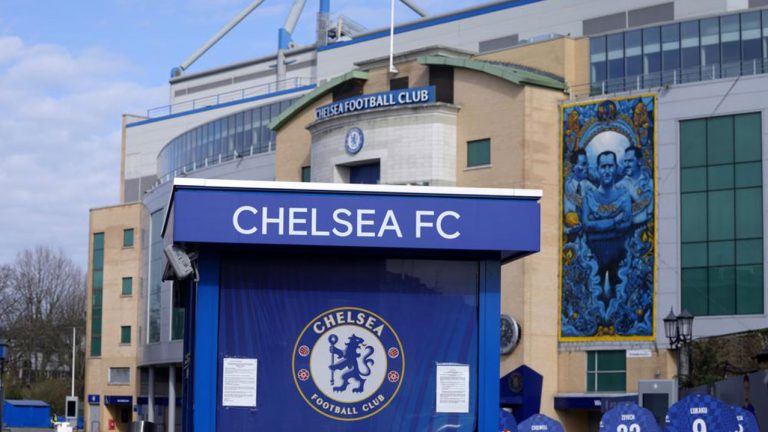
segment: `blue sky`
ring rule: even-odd
[[[171,68],[179,64],[237,13],[249,4],[252,0],[34,0],[0,0],[0,264],[12,262],[19,251],[39,244],[62,249],[85,269],[87,257],[88,209],[119,203],[120,120],[123,113],[145,113],[145,109],[168,104],[168,80]],[[288,0],[267,0],[217,45],[191,67],[189,71],[196,71],[272,53],[276,46],[278,29],[283,23],[292,2]],[[332,14],[341,13],[372,29],[388,26],[389,0],[331,0]],[[299,45],[312,43],[318,0],[309,0],[293,38]],[[432,15],[488,2],[484,0],[415,0]],[[395,21],[401,22],[416,19],[417,15],[398,2]]]

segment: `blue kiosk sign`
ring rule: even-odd
[[[187,298],[185,353],[184,430],[306,430],[361,431],[422,430],[486,431],[498,427],[499,365],[500,264],[538,251],[540,234],[539,191],[521,190],[250,182],[176,178],[164,236],[189,252],[197,252],[198,282],[176,282]]]

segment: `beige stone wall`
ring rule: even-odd
[[[429,71],[428,67],[415,62],[397,63],[396,65],[399,73],[395,75],[391,75],[387,68],[379,68],[368,71],[369,75],[368,81],[365,84],[364,90],[365,94],[390,91],[389,87],[390,79],[402,78],[407,76],[409,79],[409,87],[419,87],[429,85]]]
[[[575,39],[567,37],[524,45],[504,50],[481,54],[475,58],[481,60],[500,61],[518,64],[534,68],[563,77],[569,86],[579,86],[588,83],[589,79],[588,48],[588,38]]]
[[[275,169],[275,178],[279,181],[301,181],[301,168],[310,165],[310,152],[311,134],[305,127],[314,120],[315,108],[332,102],[332,94],[329,93],[316,101],[282,127],[276,134]]]
[[[138,311],[140,283],[140,274],[141,228],[140,224],[141,204],[136,203],[96,209],[92,209],[90,215],[88,276],[87,283],[86,365],[85,394],[101,394],[101,430],[107,430],[108,421],[116,411],[107,409],[104,404],[104,395],[132,395],[136,401],[138,386],[136,360],[136,349],[138,342]],[[93,257],[93,234],[104,232],[104,257],[101,356],[91,358],[91,329]],[[108,385],[108,372],[110,367],[126,367],[130,369],[130,385]],[[123,229],[134,228],[134,243],[132,247],[123,247]],[[122,277],[133,277],[132,296],[122,296]],[[131,345],[121,345],[121,326],[131,326]],[[86,424],[90,424],[90,408],[87,404],[84,411]],[[127,430],[127,425],[118,424],[120,431]]]

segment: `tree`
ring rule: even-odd
[[[8,381],[9,393],[24,397],[41,397],[53,406],[55,411],[60,412],[63,405],[62,390],[69,387],[72,357],[71,340],[72,327],[80,328],[80,340],[84,336],[86,309],[85,278],[84,272],[61,251],[54,251],[49,248],[40,246],[19,253],[13,265],[0,266],[0,312],[5,312],[1,324],[5,330],[5,336],[9,341],[9,372]],[[76,379],[79,383],[78,388],[82,388],[84,351],[82,343],[78,343]]]

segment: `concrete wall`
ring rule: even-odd
[[[768,97],[768,75],[758,75],[673,86],[659,94],[657,163],[658,237],[657,306],[657,344],[666,345],[662,319],[672,306],[679,313],[681,300],[680,251],[680,227],[679,154],[679,121],[688,119],[754,112],[762,112],[763,192],[763,207],[768,200],[768,160],[765,156],[768,152],[768,113],[765,102]],[[718,316],[696,317],[694,321],[694,338],[734,333],[767,327],[768,319],[768,297],[765,287],[768,281],[764,281],[764,296],[763,314],[757,315]],[[768,263],[768,242],[763,241],[763,267]],[[768,218],[763,219],[763,233],[768,232]]]
[[[137,396],[138,379],[136,375],[136,352],[139,336],[137,317],[136,313],[140,288],[139,258],[141,247],[140,222],[141,204],[129,204],[90,210],[89,246],[89,262],[87,280],[87,293],[85,393],[101,395],[101,430],[107,431],[108,420],[113,416],[104,404],[105,395]],[[101,357],[90,357],[91,349],[92,288],[93,233],[104,233],[104,260],[102,306],[102,338]],[[130,369],[130,383],[126,385],[108,385],[108,372],[110,367],[125,367]],[[120,344],[121,326],[131,325],[132,336],[130,345]],[[123,229],[134,228],[134,246],[123,248]],[[122,277],[133,277],[132,295],[123,297],[122,293]],[[90,425],[90,406],[85,406],[85,424]],[[127,425],[120,425],[120,431],[127,430]]]

